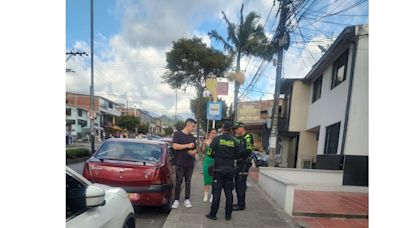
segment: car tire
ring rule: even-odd
[[[161,206],[160,211],[163,213],[167,214],[171,211],[173,202],[172,197],[171,197],[166,205]]]
[[[123,228],[135,228],[135,219],[133,215],[134,214],[129,214],[125,220],[125,222],[123,226]]]

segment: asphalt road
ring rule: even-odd
[[[153,228],[153,227],[157,228],[157,227],[161,228],[163,225],[169,214],[165,214],[159,211],[159,208],[153,207],[143,207],[140,213],[136,213],[136,227],[149,227]],[[68,165],[70,168],[79,173],[82,174],[83,171],[83,167],[84,163],[82,162],[80,163],[72,164]]]

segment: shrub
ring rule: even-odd
[[[89,150],[90,149],[84,148],[67,148],[66,150],[66,154],[67,158],[72,159],[88,156],[90,155]]]

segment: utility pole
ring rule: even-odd
[[[90,96],[90,109],[94,111],[94,72],[93,70],[94,68],[93,63],[94,65],[93,56],[93,31],[93,0],[90,0],[90,19],[91,39],[91,77]],[[94,142],[95,138],[94,123],[94,119],[91,119],[90,122],[90,129],[91,150],[92,155],[95,151]]]
[[[269,146],[269,152],[268,167],[275,167],[275,159],[276,147],[278,136],[279,105],[280,90],[281,82],[282,65],[283,57],[283,49],[287,44],[288,40],[288,34],[286,31],[286,19],[287,17],[289,0],[280,0],[280,19],[275,40],[278,45],[278,56],[276,72],[274,103],[272,121],[272,125]]]

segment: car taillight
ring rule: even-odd
[[[89,165],[90,164],[86,163],[84,165],[83,173],[83,177],[84,177],[89,180],[91,179],[90,171],[89,169]]]

